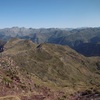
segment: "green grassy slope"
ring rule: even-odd
[[[11,39],[5,46],[5,50],[3,54],[12,56],[12,57],[17,64],[17,65],[21,67],[21,69],[26,71],[26,72],[34,75],[40,79],[41,81],[56,84],[57,86],[64,87],[75,87],[75,88],[93,85],[94,84],[99,84],[99,78],[100,80],[99,74],[96,74],[97,71],[98,73],[97,65],[96,63],[89,59],[79,54],[67,46],[56,45],[52,44],[46,44],[46,43],[38,45],[31,42],[32,41],[17,39]]]

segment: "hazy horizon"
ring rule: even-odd
[[[89,28],[100,28],[100,26],[94,27],[73,27],[75,28],[71,27],[64,27],[66,28],[58,27],[41,27],[37,28],[33,27],[24,27],[20,26],[22,27],[18,26],[14,26],[10,27],[6,27],[0,28],[0,29],[13,28],[23,28],[30,29],[28,28],[37,29],[48,29],[52,28],[57,29],[80,29],[84,28],[82,29]]]

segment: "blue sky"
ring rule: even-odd
[[[0,0],[0,28],[13,27],[13,26],[24,27],[41,28],[48,28],[52,27],[61,28],[69,28],[86,27],[100,27],[100,0]]]

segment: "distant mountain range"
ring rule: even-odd
[[[27,39],[31,40],[36,43],[40,44],[41,43],[51,43],[56,44],[67,45],[69,46],[78,52],[86,56],[100,56],[100,43],[99,45],[100,39],[100,27],[96,28],[79,28],[75,29],[67,28],[63,29],[55,28],[46,28],[48,29],[44,28],[39,29],[27,28],[23,28],[14,27],[10,28],[0,29],[0,39],[4,41],[8,41],[10,38],[14,37],[23,39]]]

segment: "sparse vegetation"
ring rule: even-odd
[[[31,41],[27,41],[19,39],[13,39],[7,43],[5,46],[6,50],[2,52],[2,56],[0,56],[1,67],[0,68],[0,73],[2,81],[0,84],[4,87],[2,88],[0,85],[0,92],[4,93],[3,95],[17,94],[20,98],[24,98],[24,97],[28,98],[32,100],[32,98],[40,98],[39,100],[50,98],[55,98],[55,100],[66,100],[67,96],[72,93],[72,94],[78,91],[82,91],[82,92],[88,93],[85,95],[92,94],[93,91],[88,89],[91,87],[96,88],[100,83],[100,79],[98,67],[99,65],[99,59],[97,58],[94,59],[85,57],[79,54],[67,46],[48,44],[45,43],[40,45],[32,43]],[[88,91],[83,91],[85,90],[87,90]],[[10,94],[9,92],[10,89]]]

